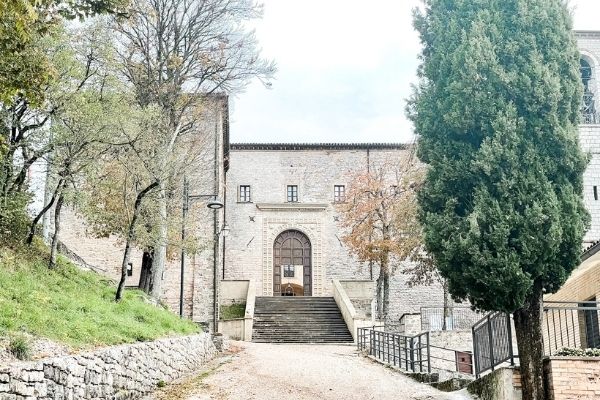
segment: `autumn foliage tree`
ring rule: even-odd
[[[368,170],[352,175],[346,191],[345,202],[338,203],[337,210],[340,215],[340,224],[345,233],[342,239],[349,249],[360,261],[372,263],[378,266],[379,272],[377,280],[377,319],[386,319],[389,306],[389,291],[390,279],[401,261],[418,258],[422,249],[421,230],[417,216],[417,205],[416,194],[424,173],[423,165],[419,163],[412,150],[399,159],[371,163]]]

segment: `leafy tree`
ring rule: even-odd
[[[425,170],[412,153],[398,160],[387,160],[380,163],[372,162],[367,171],[358,172],[353,175],[347,189],[345,201],[338,204],[336,208],[340,215],[340,225],[345,232],[342,239],[352,253],[362,262],[374,262],[379,268],[376,293],[378,318],[383,320],[387,317],[389,305],[389,281],[399,262],[410,258],[417,261],[422,250],[421,229],[417,217],[417,208],[416,193]]]
[[[107,13],[124,14],[129,0],[5,0],[0,3],[0,68],[0,102],[11,103],[14,96],[18,96],[28,99],[29,104],[38,105],[44,100],[44,88],[56,74],[50,61],[40,45],[41,40],[45,37],[54,33],[62,18],[72,19],[77,18],[81,19],[98,14]]]
[[[52,115],[63,102],[59,93],[63,84],[68,88],[66,92],[72,89],[71,82],[64,79],[62,66],[55,64],[57,54],[56,37],[62,34],[62,18],[82,18],[102,13],[123,14],[129,0],[6,0],[0,2],[0,76],[0,235],[13,239],[21,239],[25,233],[28,219],[26,207],[30,197],[27,193],[27,171],[37,161],[51,153],[53,149],[48,136],[46,125]]]
[[[524,399],[543,399],[541,310],[543,293],[555,293],[579,262],[582,240],[589,218],[582,201],[582,177],[587,161],[578,146],[577,127],[579,121],[582,91],[579,73],[579,57],[572,31],[571,16],[562,0],[425,0],[425,11],[416,13],[415,24],[424,47],[419,72],[421,81],[408,108],[419,137],[419,158],[429,166],[425,183],[419,197],[427,251],[431,253],[453,296],[459,300],[468,299],[477,309],[513,313],[519,349]]]
[[[161,282],[167,255],[169,214],[168,209],[168,187],[181,180],[176,174],[178,159],[176,150],[185,142],[184,138],[196,132],[203,121],[202,102],[207,94],[226,93],[242,89],[253,78],[268,80],[274,72],[274,64],[260,57],[253,32],[246,31],[242,23],[261,16],[261,7],[250,0],[133,0],[129,19],[117,19],[115,29],[119,35],[119,61],[122,66],[122,74],[135,91],[137,104],[141,107],[157,107],[164,123],[153,132],[158,142],[154,152],[145,162],[158,178],[157,198],[158,232],[152,265],[153,284],[150,293],[155,299],[161,295]]]

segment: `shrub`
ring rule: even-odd
[[[563,348],[556,353],[557,356],[561,356],[584,357],[600,357],[600,349],[592,348],[581,349],[577,348]]]
[[[27,234],[30,222],[30,218],[27,211],[27,205],[30,200],[30,195],[23,193],[9,194],[7,198],[0,198],[0,241],[5,244],[14,245],[24,240]]]
[[[221,306],[220,314],[222,320],[230,320],[239,318],[243,318],[245,316],[245,312],[246,304],[244,303],[233,303],[235,304]]]
[[[10,353],[20,360],[28,360],[30,357],[30,349],[28,340],[23,336],[19,335],[19,336],[12,337],[9,343],[9,349]]]

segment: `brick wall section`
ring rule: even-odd
[[[51,358],[33,362],[16,363],[0,369],[0,400],[96,399],[137,399],[149,392],[155,390],[159,381],[170,382],[196,370],[213,357],[217,351],[209,334],[204,333],[199,335],[176,338],[163,339],[152,342],[117,346],[79,355]]]
[[[544,366],[547,385],[550,391],[547,396],[548,400],[590,400],[600,398],[600,358],[558,357],[553,357],[546,360]]]

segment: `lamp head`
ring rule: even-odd
[[[220,209],[224,207],[224,204],[220,201],[217,199],[207,202],[207,207],[210,209],[216,210]]]

